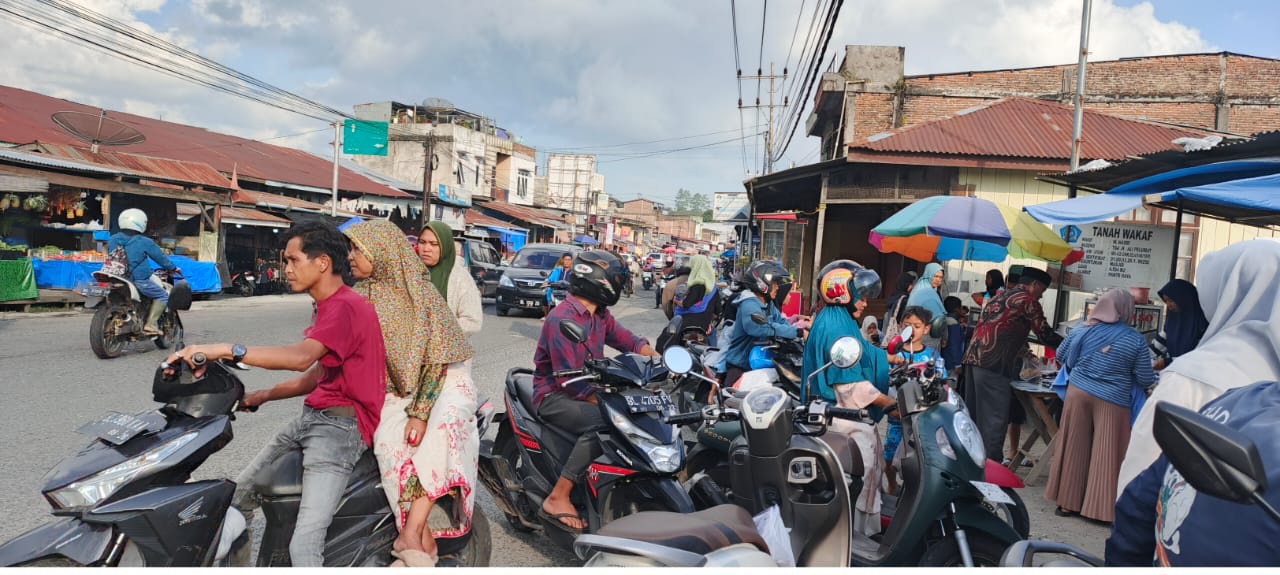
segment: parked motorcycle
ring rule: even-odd
[[[258,281],[256,272],[248,271],[242,271],[233,275],[231,279],[231,285],[227,291],[237,294],[243,297],[249,297],[254,295]]]
[[[1192,410],[1166,402],[1160,402],[1154,406],[1153,435],[1170,464],[1196,492],[1230,502],[1248,505],[1259,504],[1271,519],[1280,524],[1280,513],[1263,498],[1268,486],[1267,474],[1256,446],[1248,437],[1221,423]],[[1059,567],[1104,566],[1104,560],[1070,545],[1055,542],[1026,540],[1019,542],[1008,549],[1000,565],[1007,567]],[[1045,562],[1036,562],[1037,555],[1069,556],[1072,560],[1059,559]]]
[[[587,382],[595,388],[605,428],[594,434],[605,452],[590,465],[588,479],[575,487],[573,498],[592,532],[619,518],[643,510],[663,509],[683,513],[693,511],[692,502],[675,477],[684,464],[685,452],[675,426],[661,420],[671,410],[671,398],[656,388],[670,377],[667,368],[635,353],[611,358],[588,358],[583,368],[555,373],[556,378],[571,378],[561,385]],[[569,549],[572,545],[572,534],[538,514],[578,437],[541,419],[534,406],[533,372],[519,367],[508,372],[506,380],[506,412],[495,417],[499,423],[496,438],[481,440],[479,475],[516,531],[544,530],[553,541]],[[561,321],[560,332],[571,341],[582,345],[588,335],[583,327],[571,321]]]
[[[129,342],[152,340],[159,349],[168,349],[182,338],[182,323],[177,312],[189,310],[192,297],[190,287],[184,280],[172,285],[170,275],[158,269],[152,276],[169,294],[169,304],[156,324],[163,334],[159,336],[144,335],[143,330],[152,302],[151,298],[143,297],[131,279],[98,271],[92,274],[96,282],[85,287],[82,292],[86,299],[84,308],[96,310],[90,324],[90,347],[98,358],[106,359],[118,357]]]
[[[61,462],[46,474],[42,492],[59,518],[0,545],[0,566],[224,566],[247,563],[251,544],[246,529],[246,519],[231,504],[236,485],[227,479],[190,481],[191,475],[212,455],[233,440],[232,422],[244,396],[244,387],[229,362],[214,362],[192,370],[177,364],[173,375],[164,374],[170,366],[162,364],[153,380],[153,398],[164,406],[134,415],[112,412],[77,430],[94,438],[86,448]],[[390,552],[399,530],[380,484],[380,475],[371,450],[366,450],[353,472],[325,541],[325,566],[387,566],[392,560]],[[289,566],[288,548],[300,504],[302,461],[300,450],[279,459],[259,477],[258,490],[267,522],[256,566]],[[450,550],[441,549],[440,565],[487,566],[491,544],[488,523],[480,509],[474,510],[471,536]],[[204,364],[204,355],[196,354],[195,363]]]

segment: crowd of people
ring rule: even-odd
[[[959,297],[943,294],[947,274],[937,262],[897,276],[883,319],[865,314],[869,301],[881,298],[880,274],[851,260],[830,261],[818,273],[814,315],[786,317],[781,310],[793,288],[792,274],[776,261],[758,260],[734,278],[744,290],[730,299],[711,259],[696,254],[660,296],[664,312],[723,348],[721,385],[732,385],[752,369],[752,350],[765,338],[803,339],[803,379],[828,362],[832,343],[845,336],[859,339],[865,352],[854,366],[823,370],[803,392],[843,407],[869,410],[870,421],[834,424],[854,439],[866,463],[863,491],[854,500],[854,528],[871,535],[879,531],[880,493],[897,491],[902,434],[888,372],[895,364],[937,362],[954,377],[992,459],[1017,449],[1018,408],[1010,383],[1019,379],[1030,336],[1056,353],[1066,386],[1046,493],[1060,514],[1116,525],[1115,557],[1160,556],[1176,566],[1179,542],[1149,537],[1167,512],[1152,501],[1169,483],[1153,436],[1151,402],[1166,401],[1197,409],[1235,387],[1280,379],[1279,242],[1255,239],[1206,256],[1200,266],[1201,287],[1177,279],[1158,291],[1168,310],[1163,331],[1150,343],[1130,325],[1136,304],[1127,289],[1102,293],[1083,324],[1064,338],[1054,331],[1040,303],[1052,280],[1046,271],[1031,267],[987,274],[985,289],[971,298],[981,308],[971,326],[969,309]],[[188,346],[170,360],[197,355],[302,373],[292,380],[246,395],[245,407],[305,395],[303,414],[285,424],[236,481],[246,487],[259,469],[288,449],[302,449],[305,464],[303,495],[290,551],[294,565],[320,566],[324,536],[357,458],[371,447],[381,469],[383,486],[401,529],[393,549],[409,565],[430,565],[449,540],[467,534],[473,505],[479,440],[474,419],[477,403],[469,338],[483,326],[480,295],[457,259],[449,226],[433,223],[422,230],[415,247],[388,221],[360,221],[341,230],[321,223],[297,224],[285,235],[286,274],[292,291],[310,294],[316,303],[314,321],[297,344],[271,347],[216,344]],[[560,262],[553,280],[568,283],[566,299],[548,310],[533,359],[537,413],[551,424],[582,434],[539,514],[571,531],[586,527],[569,496],[601,449],[590,432],[602,424],[594,390],[582,384],[566,387],[554,373],[581,368],[588,354],[602,356],[605,346],[658,358],[648,340],[626,329],[609,311],[637,270],[614,253],[588,249]],[[450,528],[430,528],[428,518],[444,496],[459,502]],[[586,344],[571,343],[558,327],[566,319],[586,327]],[[1202,505],[1180,522],[1217,521],[1226,510]],[[248,513],[256,506],[248,488],[236,494],[235,506]],[[913,335],[890,355],[884,348],[909,326]],[[734,320],[726,333],[716,333],[724,315]]]

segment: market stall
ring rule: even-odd
[[[104,259],[76,259],[77,255],[58,255],[47,258],[31,258],[36,286],[43,289],[54,289],[78,291],[90,283],[96,282],[91,275],[102,267]],[[193,293],[219,293],[222,289],[220,275],[215,264],[193,260],[185,256],[169,255],[173,264],[182,270],[185,279],[190,285]],[[152,270],[159,268],[149,259],[147,263]]]

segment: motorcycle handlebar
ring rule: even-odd
[[[690,413],[673,414],[668,416],[665,421],[669,424],[676,425],[687,425],[703,421],[704,415],[700,412],[688,412]]]
[[[559,378],[574,377],[580,376],[586,373],[584,369],[575,369],[571,370],[566,370],[558,371],[553,373],[553,377]]]
[[[828,407],[827,412],[831,417],[836,418],[850,420],[860,420],[870,416],[866,410],[858,409],[852,409],[836,407]]]

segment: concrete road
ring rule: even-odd
[[[0,500],[7,521],[0,523],[0,542],[47,521],[49,506],[39,493],[42,475],[62,458],[83,447],[88,439],[74,432],[77,427],[110,410],[131,413],[154,407],[150,394],[153,371],[165,355],[148,342],[114,360],[97,360],[88,346],[89,315],[80,311],[28,314],[0,313],[0,438]],[[222,299],[198,303],[183,317],[189,343],[241,341],[247,345],[274,345],[296,342],[311,318],[311,300],[304,295]],[[500,401],[504,376],[511,367],[530,365],[542,322],[534,317],[500,317],[486,304],[485,328],[473,341],[478,352],[473,376],[485,394]],[[234,477],[278,427],[301,409],[301,399],[270,403],[256,413],[240,416],[235,422],[235,440],[201,467],[197,478]],[[479,487],[478,501],[493,526],[493,566],[559,566],[579,564],[572,554],[553,546],[539,536],[513,532],[485,489]],[[1030,487],[1022,493],[1031,514],[1033,537],[1065,541],[1101,555],[1108,530],[1079,520],[1054,517],[1054,506],[1043,499],[1043,487]],[[614,312],[626,326],[653,339],[665,323],[665,317],[652,307],[652,292],[639,291],[634,298],[624,299]],[[280,381],[288,375],[254,369],[242,375],[248,389],[261,389]]]

